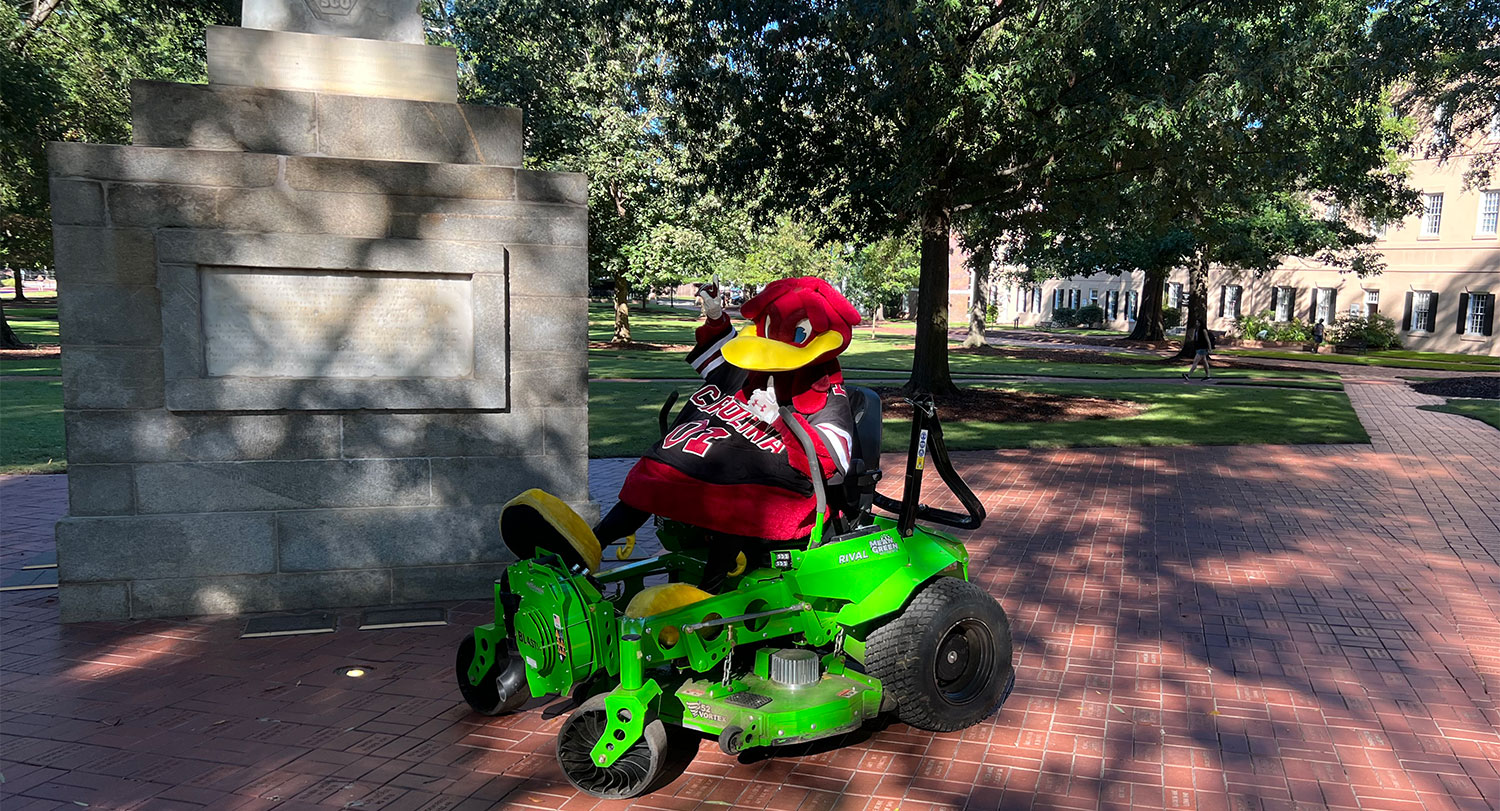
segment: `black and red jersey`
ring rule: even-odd
[[[765,388],[769,376],[782,406],[789,406],[812,438],[821,471],[831,484],[838,484],[848,469],[852,448],[852,412],[836,360],[784,373],[748,372],[725,362],[719,350],[736,334],[728,318],[723,316],[698,328],[696,345],[686,359],[705,379],[705,384],[690,397],[665,437],[631,469],[620,498],[632,507],[716,532],[779,541],[801,538],[811,532],[815,507],[807,459],[799,443],[780,417],[772,424],[764,423],[744,405],[752,392]]]

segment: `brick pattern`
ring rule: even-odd
[[[450,627],[360,633],[347,613],[335,635],[238,641],[239,622],[228,618],[58,625],[54,598],[32,592],[3,595],[0,803],[6,808],[307,809],[768,809],[808,811],[1050,808],[1233,809],[1488,809],[1500,807],[1500,606],[1500,534],[1494,505],[1500,502],[1500,432],[1461,417],[1414,410],[1425,399],[1393,381],[1350,383],[1349,395],[1375,441],[1372,446],[1257,447],[984,452],[957,455],[962,472],[990,509],[986,526],[967,537],[977,579],[1001,599],[1014,623],[1019,670],[1017,691],[996,717],[959,733],[931,734],[896,723],[837,741],[735,761],[705,740],[689,769],[660,792],[632,803],[604,802],[574,793],[560,777],[552,752],[561,717],[545,719],[540,707],[495,720],[466,713],[451,682],[455,639],[490,610],[480,601],[453,605]],[[0,479],[5,535],[0,565],[9,573],[49,542],[45,526],[63,510],[62,476]],[[593,462],[594,497],[606,507],[630,460]],[[362,681],[336,676],[335,668],[356,662],[374,667]]]

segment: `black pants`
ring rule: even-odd
[[[743,552],[748,556],[760,553],[760,543],[758,539],[709,532],[705,537],[705,544],[696,550],[705,554],[706,562],[704,573],[698,586],[706,591],[715,591],[722,586],[729,572],[735,569],[738,555]],[[649,513],[619,501],[593,530],[603,548],[639,530],[650,517]]]

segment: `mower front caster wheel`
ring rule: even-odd
[[[483,715],[495,716],[516,710],[531,698],[525,678],[524,666],[518,658],[510,656],[506,650],[494,651],[492,664],[481,677],[477,685],[469,683],[469,670],[476,652],[475,636],[471,634],[463,639],[458,648],[455,663],[455,675],[461,694],[472,709]]]
[[[565,721],[557,740],[557,759],[567,780],[578,789],[591,795],[607,799],[626,799],[639,796],[652,790],[666,767],[670,747],[666,727],[659,718],[646,724],[643,736],[610,766],[601,768],[592,761],[591,750],[604,734],[608,725],[605,693],[589,699]]]

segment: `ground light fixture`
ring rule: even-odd
[[[340,675],[351,678],[361,678],[367,676],[376,669],[373,666],[361,664],[342,666],[337,668],[335,672]]]

